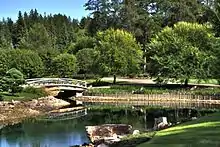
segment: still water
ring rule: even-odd
[[[161,110],[155,109],[143,111],[137,110],[129,110],[121,109],[114,110],[106,109],[104,110],[89,110],[88,115],[77,119],[61,121],[55,121],[51,122],[31,120],[12,126],[4,127],[0,132],[0,147],[68,147],[85,143],[89,143],[85,130],[85,126],[90,125],[97,125],[109,123],[115,123],[120,124],[120,123],[132,125],[134,129],[142,130],[152,128],[154,124],[154,118],[158,117],[163,116],[167,117],[169,122],[176,123],[174,122],[185,120],[186,118],[202,116],[208,113],[206,112],[201,112],[194,110],[185,109],[171,110]]]

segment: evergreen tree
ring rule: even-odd
[[[21,39],[22,38],[23,38],[26,32],[26,28],[25,24],[21,11],[19,11],[18,18],[18,20],[16,22],[15,27],[13,32],[12,41],[15,48],[17,48]]]
[[[48,34],[46,29],[42,24],[36,23],[30,29],[20,41],[19,44],[19,48],[24,49],[29,49],[34,50],[38,52],[42,52],[41,51],[46,49],[51,48],[51,40],[49,34]]]
[[[5,22],[4,18],[2,22],[0,22],[0,48],[2,48],[9,49],[13,47],[12,44],[11,32],[10,31],[6,21]]]

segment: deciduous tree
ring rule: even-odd
[[[116,75],[123,75],[123,76],[131,74],[135,74],[139,73],[140,69],[140,65],[142,61],[142,52],[141,47],[136,41],[136,40],[133,35],[123,30],[119,30],[109,29],[108,30],[100,32],[97,33],[97,43],[95,47],[96,50],[98,54],[97,53],[97,58],[96,62],[97,66],[100,69],[97,69],[100,74],[107,75],[114,75],[115,79],[114,80],[114,84],[116,81]]]
[[[54,75],[56,75],[60,77],[70,77],[75,73],[77,73],[77,68],[76,57],[73,55],[66,53],[62,54],[61,54],[54,58],[52,62],[53,62],[53,70]]]
[[[169,27],[164,28],[161,32],[157,34],[157,36],[153,38],[150,44],[150,47],[147,53],[149,65],[148,66],[148,71],[152,77],[156,77],[162,81],[171,80],[185,80],[185,84],[188,85],[188,79],[191,78],[204,79],[210,76],[212,63],[214,59],[212,41],[213,43],[214,36],[211,32],[211,30],[208,26],[202,25],[196,23],[178,22],[180,23],[175,24],[173,28]]]
[[[96,55],[96,51],[93,49],[89,48],[85,48],[77,52],[76,56],[77,60],[78,67],[79,69],[79,73],[84,74],[88,74],[93,73],[94,68],[93,70],[94,63],[96,59],[95,57]]]

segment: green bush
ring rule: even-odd
[[[3,101],[4,100],[2,95],[0,93],[0,101]]]
[[[93,74],[73,74],[72,78],[75,79],[96,79],[100,76]]]
[[[27,87],[23,89],[23,92],[26,93],[34,94],[40,97],[48,96],[46,95],[48,94],[44,91],[45,90],[41,88]]]
[[[96,82],[91,83],[92,86],[106,86],[111,85],[111,83],[106,81],[102,81],[98,79],[99,80],[94,81]]]

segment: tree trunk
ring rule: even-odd
[[[185,79],[184,84],[185,87],[189,86],[188,85],[188,79]]]
[[[114,77],[113,84],[116,84],[116,75],[114,73]]]

